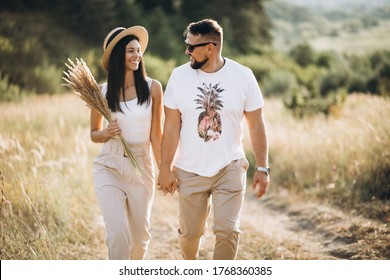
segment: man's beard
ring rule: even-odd
[[[195,60],[194,61],[194,62],[190,64],[192,68],[196,70],[197,69],[199,69],[209,61],[209,58],[205,58],[204,60],[199,62]]]

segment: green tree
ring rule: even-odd
[[[178,1],[170,0],[136,0],[136,3],[140,5],[146,13],[147,12],[151,11],[154,9],[158,7],[159,7],[168,15],[169,15],[175,12],[175,2],[179,2]]]
[[[271,22],[263,6],[264,0],[250,0],[246,1],[236,0],[228,0],[224,1],[212,0],[186,1],[182,0],[180,11],[188,22],[195,21],[205,18],[211,18],[217,20],[220,24],[224,24],[225,43],[229,45],[230,49],[239,53],[250,53],[262,48],[265,45],[270,45],[272,40],[270,32],[271,26]]]
[[[299,65],[303,67],[305,67],[315,62],[315,55],[314,51],[310,45],[306,43],[302,44],[300,44],[296,46],[290,50],[290,57]]]
[[[168,59],[173,57],[177,57],[181,54],[184,54],[184,49],[185,51],[183,40],[181,36],[182,32],[182,28],[184,31],[184,23],[179,24],[177,23],[181,21],[175,17],[167,17],[162,7],[159,6],[151,10],[150,14],[146,15],[147,22],[145,26],[146,26],[149,31],[149,36],[152,38],[149,43],[148,47],[153,54],[162,57],[160,58]],[[180,30],[176,30],[180,26]]]

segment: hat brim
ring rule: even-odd
[[[127,36],[132,35],[136,36],[139,40],[139,41],[141,48],[142,54],[144,53],[147,47],[148,43],[148,33],[146,29],[144,27],[140,26],[135,26],[125,29],[115,36],[105,49],[102,57],[102,61],[101,62],[103,67],[106,71],[108,70],[109,60],[112,51],[116,44],[123,38]]]

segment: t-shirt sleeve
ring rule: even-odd
[[[245,93],[245,101],[244,110],[250,112],[248,111],[253,111],[263,107],[264,106],[264,102],[261,90],[253,73],[249,68],[249,71],[247,77],[247,85]]]
[[[163,101],[165,106],[171,109],[178,109],[177,102],[175,96],[175,92],[174,71],[173,71],[168,81],[166,89],[164,94]]]

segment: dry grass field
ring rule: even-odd
[[[241,228],[242,232],[238,259],[390,259],[390,220],[389,183],[386,173],[377,172],[379,166],[383,167],[383,172],[390,171],[390,100],[377,97],[361,95],[349,95],[344,108],[337,116],[326,118],[321,116],[300,120],[294,119],[283,107],[281,100],[275,99],[267,100],[266,115],[270,141],[270,159],[272,170],[270,192],[263,198],[257,201],[249,187],[242,214]],[[41,96],[29,98],[20,103],[0,103],[0,182],[2,197],[0,208],[1,244],[1,259],[82,259],[107,259],[104,235],[104,228],[95,197],[92,181],[91,163],[101,147],[89,140],[89,110],[77,96],[67,94],[59,96]],[[156,192],[152,216],[152,239],[146,259],[181,259],[176,237],[177,223],[177,196],[163,196],[161,192]],[[210,216],[209,228],[203,240],[200,259],[211,259],[214,239],[211,228],[213,220]]]

